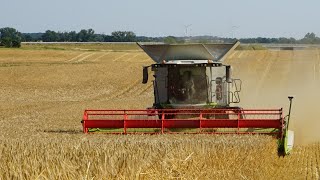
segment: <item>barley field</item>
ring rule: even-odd
[[[0,94],[0,179],[319,179],[320,155],[319,107],[320,93],[320,50],[316,48],[292,51],[273,51],[269,50],[249,51],[234,51],[224,63],[233,65],[233,76],[242,79],[241,106],[245,108],[283,108],[287,112],[288,104],[287,95],[295,95],[290,128],[295,131],[296,144],[290,156],[278,157],[276,140],[269,136],[201,135],[127,135],[83,134],[81,123],[82,114],[85,109],[118,109],[145,108],[151,106],[153,101],[152,83],[141,85],[142,73],[142,66],[152,63],[151,59],[135,46],[117,45],[25,45],[19,49],[10,49],[0,48],[0,75],[1,79]]]

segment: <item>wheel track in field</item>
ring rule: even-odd
[[[142,89],[142,91],[138,94],[141,95],[145,93],[150,89],[152,89],[153,85],[153,83],[149,83],[151,84],[146,85],[146,87]]]
[[[136,58],[138,56],[142,54],[138,53],[128,58],[121,61],[122,62],[130,62]]]
[[[150,84],[144,84],[136,85],[138,86],[127,93],[120,97],[136,97],[142,95],[150,89],[151,89],[152,85],[152,83],[148,83]]]
[[[71,63],[79,63],[84,61],[88,58],[97,54],[94,52],[86,52],[82,53],[64,62]]]
[[[142,84],[142,80],[141,78],[137,78],[135,81],[127,86],[126,86],[119,91],[118,89],[113,90],[113,92],[109,93],[100,94],[100,95],[87,99],[90,101],[95,101],[112,100],[118,98],[136,97],[142,95],[152,87],[152,83],[150,83],[146,85]],[[133,69],[137,69],[139,67],[137,67]]]
[[[139,78],[136,82],[135,80],[134,86],[130,88],[126,92],[121,94],[122,95],[118,96],[118,98],[135,97],[139,96],[143,94],[150,89],[153,85],[152,83],[144,84],[142,84],[142,78]]]
[[[142,95],[150,89],[153,85],[152,83],[144,84],[142,84],[142,78],[140,78],[135,82],[133,87],[130,88],[122,94],[116,97],[120,98],[135,97]],[[136,54],[131,58],[125,61],[126,62],[127,62],[142,54]],[[138,66],[137,68],[134,69],[138,69]],[[136,61],[135,61],[133,62],[138,62]],[[137,82],[138,80],[138,83],[135,83]],[[148,58],[147,60],[149,60]]]
[[[152,61],[150,58],[145,58],[144,59],[137,61],[134,62],[138,63],[144,63]]]
[[[113,58],[113,62],[116,62],[128,55],[131,53],[125,53],[119,56],[114,59]]]
[[[93,98],[87,99],[90,101],[103,101],[108,100],[121,99],[131,97],[137,97],[142,95],[152,88],[152,83],[150,83],[147,85],[140,85],[141,83],[141,79],[139,79],[135,81],[131,84],[120,91],[112,91],[117,93],[108,93],[99,95]]]
[[[135,81],[133,82],[135,83],[133,83],[119,91],[116,90],[110,93],[104,94],[99,95],[93,98],[88,99],[90,100],[96,101],[111,100],[117,98],[124,96],[122,95],[127,93],[132,89],[139,84],[141,80],[139,79]]]
[[[91,62],[95,62],[102,58],[103,57],[111,53],[109,52],[105,52],[107,53],[104,53],[101,55],[92,60],[89,61]]]
[[[138,58],[140,59],[136,58],[144,54],[141,53],[136,53],[138,54],[135,54],[132,56],[126,59],[122,60],[119,60],[123,58],[121,58],[117,61],[120,62],[127,62],[138,63],[142,63],[149,62],[150,60],[150,58],[142,58],[144,59],[140,58],[142,59]]]
[[[125,89],[125,90],[114,96],[110,97],[110,99],[119,98],[136,97],[142,95],[152,88],[153,84],[151,83],[146,84],[142,84],[142,79],[139,78],[139,79],[134,82],[130,87],[126,88]],[[128,58],[129,59],[119,60],[126,56],[131,54],[127,53],[123,55],[119,57],[118,57],[116,61],[121,62],[130,62],[140,55],[143,55],[140,53],[138,53]],[[150,58],[147,58],[147,59],[140,61],[133,61],[136,62],[146,62],[150,60]]]
[[[81,52],[83,53],[79,54],[72,58],[68,60],[64,61],[65,62],[72,62],[77,60],[77,59],[82,57],[88,54],[90,52]]]
[[[84,61],[88,58],[95,55],[97,53],[91,53],[87,55],[73,62],[78,63],[79,63]]]

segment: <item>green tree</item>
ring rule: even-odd
[[[22,37],[21,33],[16,30],[16,29],[8,27],[5,27],[0,29],[0,45],[7,47],[21,47],[21,41]]]
[[[307,44],[313,44],[320,43],[320,38],[315,35],[315,33],[311,32],[313,33],[307,33],[304,37],[302,40],[301,38],[301,42]]]
[[[102,41],[107,42],[112,42],[113,40],[113,36],[109,35],[103,35],[104,40]]]
[[[42,36],[42,40],[45,42],[57,42],[59,40],[59,36],[58,35],[55,31],[47,30]]]
[[[71,42],[77,42],[78,38],[77,40],[77,33],[74,31],[72,31],[68,33],[68,40]]]
[[[32,36],[28,34],[22,34],[22,41],[27,42],[32,42],[33,40]]]
[[[78,34],[78,41],[81,42],[91,42],[95,40],[95,34],[93,29],[87,29],[89,30],[82,29]]]
[[[115,31],[111,33],[112,39],[112,41],[117,42],[135,42],[136,40],[136,36],[134,32],[130,31]]]

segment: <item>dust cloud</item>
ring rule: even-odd
[[[284,115],[288,114],[289,103],[288,96],[290,95],[294,96],[291,115],[290,124],[289,128],[295,132],[295,144],[308,144],[320,141],[320,81],[320,66],[319,49],[308,49],[306,50],[284,51],[269,51],[265,50],[261,51],[236,52],[232,60],[228,59],[226,63],[228,63],[234,66],[234,76],[239,78],[243,81],[240,106],[244,108],[284,108]],[[246,56],[236,57],[241,53],[246,53]]]

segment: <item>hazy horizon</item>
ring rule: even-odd
[[[171,35],[176,36],[193,36],[204,35],[224,37],[246,38],[255,37],[287,37],[302,38],[307,32],[313,32],[320,37],[320,24],[316,21],[320,14],[319,8],[320,1],[312,0],[307,1],[287,0],[280,1],[272,0],[259,2],[254,0],[240,1],[216,1],[204,0],[195,2],[178,0],[174,1],[165,0],[161,1],[150,1],[146,0],[134,1],[124,0],[120,2],[113,0],[108,2],[101,0],[86,1],[82,0],[71,0],[67,1],[59,0],[54,1],[36,0],[23,1],[21,0],[2,0],[2,14],[4,18],[0,20],[0,27],[14,27],[19,31],[25,33],[30,33],[45,32],[46,30],[63,31],[78,31],[91,28],[97,33],[104,34],[109,34],[114,31],[121,30],[133,31],[139,36],[152,36],[154,37]],[[186,33],[186,28],[189,24],[188,33]]]

